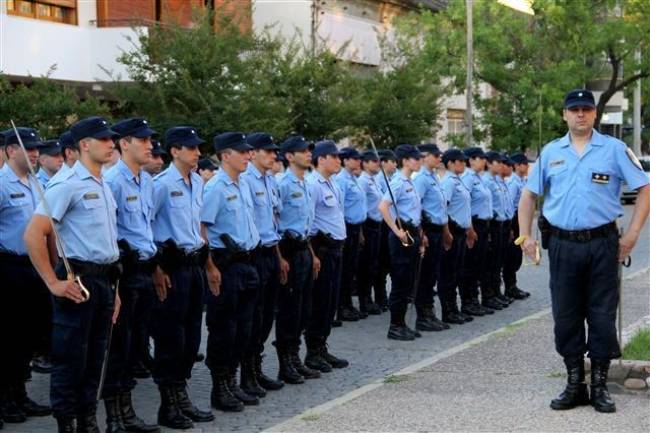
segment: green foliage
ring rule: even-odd
[[[43,138],[55,138],[78,119],[92,115],[109,115],[109,107],[92,96],[86,95],[83,100],[69,87],[51,80],[46,77],[34,78],[30,82],[13,86],[5,76],[0,75],[0,130],[11,128],[10,120],[13,119],[17,126],[35,127]]]
[[[640,329],[634,334],[629,342],[623,349],[623,359],[632,360],[643,360],[650,361],[650,329],[644,328],[646,329]]]

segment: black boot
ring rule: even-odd
[[[52,412],[50,407],[45,405],[39,405],[28,397],[24,382],[17,385],[12,388],[13,394],[13,399],[18,408],[28,417],[37,416],[49,416]]]
[[[69,417],[71,418],[56,418],[58,429],[58,433],[76,433],[77,431],[76,427],[75,418]]]
[[[229,371],[228,382],[228,386],[232,394],[238,399],[245,405],[248,406],[259,405],[259,398],[253,395],[248,394],[241,389],[237,383],[237,367],[231,367]]]
[[[352,306],[341,306],[338,311],[337,318],[342,321],[356,321],[360,320],[359,311]]]
[[[482,304],[485,307],[494,310],[501,310],[506,307],[500,302],[494,297],[486,298],[484,297]]]
[[[511,287],[505,290],[505,296],[511,298],[515,300],[521,300],[526,298],[527,296],[524,295],[524,293],[515,287]]]
[[[300,358],[299,353],[299,347],[294,347],[290,349],[290,355],[291,363],[297,372],[306,379],[316,379],[321,377],[321,374],[319,370],[312,369],[303,364]]]
[[[19,408],[14,399],[10,390],[0,390],[0,410],[1,418],[7,423],[22,423],[26,421],[27,417],[25,413]]]
[[[423,306],[421,307],[416,307],[417,317],[415,326],[417,331],[434,332],[438,332],[449,328],[449,326],[440,321],[436,320],[434,310],[432,306]]]
[[[552,400],[550,407],[555,410],[565,410],[572,409],[578,406],[589,404],[589,397],[585,381],[584,361],[581,356],[580,358],[568,358],[564,360],[567,372],[567,384],[565,389],[556,399]]]
[[[244,404],[233,395],[228,385],[228,370],[225,368],[218,368],[212,374],[213,386],[211,392],[211,407],[227,412],[239,412],[244,410]]]
[[[114,396],[110,397],[105,397],[104,402],[106,413],[106,428],[105,433],[127,433],[125,428],[122,422],[120,408],[120,402],[118,396]]]
[[[400,341],[413,341],[415,337],[414,333],[406,326],[405,321],[405,312],[395,312],[391,311],[391,319],[389,329],[387,334],[387,338]]]
[[[605,360],[591,359],[591,404],[596,411],[604,413],[611,413],[616,411],[616,407],[614,402],[609,393],[607,386],[607,381],[610,364],[610,360]]]
[[[96,414],[95,410],[93,410],[77,416],[77,433],[101,433],[97,423]]]
[[[158,424],[167,427],[174,429],[188,429],[194,426],[191,419],[184,415],[178,406],[177,401],[176,394],[173,388],[169,387],[159,387],[161,402],[158,413]]]
[[[455,301],[443,303],[442,310],[442,321],[446,323],[457,324],[462,324],[466,323],[465,316],[460,314],[457,306]]]
[[[131,392],[123,392],[118,396],[119,400],[119,411],[122,420],[122,424],[126,431],[136,433],[156,433],[160,431],[158,426],[154,424],[150,425],[146,423],[136,415],[135,411],[132,404]]]
[[[485,315],[486,314],[483,309],[476,305],[470,300],[471,301],[463,302],[463,305],[461,309],[461,313],[465,314],[465,315],[481,317]]]
[[[322,355],[320,346],[311,347],[307,345],[307,352],[304,363],[308,367],[312,369],[317,370],[323,373],[327,373],[332,371],[332,366],[324,359]]]
[[[257,380],[261,387],[268,391],[274,391],[283,388],[284,382],[280,380],[275,380],[270,377],[265,375],[262,370],[262,362],[264,355],[255,355],[254,364],[255,372]]]
[[[321,357],[333,368],[339,369],[344,368],[349,366],[349,362],[345,359],[339,358],[328,352],[327,344],[323,344],[320,349]]]
[[[213,421],[215,417],[210,411],[204,411],[199,409],[191,402],[185,385],[175,386],[175,390],[177,406],[183,415],[195,422],[200,423]]]
[[[262,388],[258,382],[254,364],[254,357],[244,358],[241,364],[241,373],[240,377],[241,389],[247,394],[261,398],[266,397],[266,391]]]
[[[134,377],[137,378],[150,378],[151,376],[151,372],[147,366],[146,367],[145,363],[140,360],[132,366],[131,370]]]
[[[291,361],[291,355],[287,348],[281,347],[277,347],[277,352],[279,363],[278,379],[290,384],[303,384],[305,380],[303,376],[296,370]]]

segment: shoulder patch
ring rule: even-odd
[[[632,150],[628,147],[626,147],[626,154],[630,160],[635,166],[641,170],[643,170],[643,168],[640,162]]]

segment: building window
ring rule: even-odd
[[[459,109],[447,109],[447,126],[448,134],[465,134],[465,110]]]
[[[7,0],[7,14],[42,20],[62,23],[73,24],[77,24],[77,0]]]

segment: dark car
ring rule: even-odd
[[[637,195],[637,190],[631,190],[623,180],[622,182],[622,190],[621,199],[624,204],[634,203]],[[650,156],[640,157],[640,162],[644,170],[649,177],[650,175]]]

